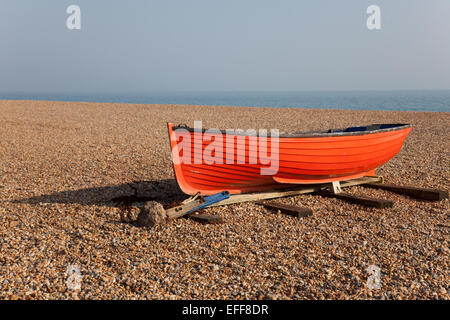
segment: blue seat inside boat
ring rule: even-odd
[[[344,130],[344,132],[348,132],[367,131],[378,130],[382,129],[393,128],[399,126],[398,124],[374,124],[374,125],[355,127],[350,127]]]
[[[330,133],[341,133],[356,132],[371,131],[385,129],[393,128],[405,125],[403,124],[371,124],[373,125],[363,126],[353,127],[349,127],[345,129],[330,129],[325,132]]]
[[[366,131],[368,127],[367,126],[363,126],[361,127],[350,127],[344,130],[343,132],[351,132],[362,131]]]

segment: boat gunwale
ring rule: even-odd
[[[343,128],[335,129],[330,129],[326,131],[319,131],[321,132],[313,131],[305,132],[287,133],[283,133],[278,136],[280,138],[313,138],[330,137],[353,136],[359,136],[377,133],[399,131],[409,128],[411,128],[411,124],[399,123],[385,123],[381,124],[374,124],[366,125],[365,128],[376,126],[389,125],[394,127],[379,129],[374,129],[370,130],[358,131],[345,132],[345,130],[352,127]],[[215,134],[219,133],[224,135],[228,135],[227,130],[215,129],[208,129],[202,128],[201,131],[195,128],[188,127],[184,125],[173,125],[172,130],[174,131],[178,129],[184,129],[190,132],[206,134]],[[244,131],[235,131],[229,135],[238,136],[255,136],[248,133]],[[259,138],[259,133],[255,135]],[[363,126],[357,126],[360,127],[365,127]]]

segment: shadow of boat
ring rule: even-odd
[[[175,202],[184,200],[187,196],[181,191],[175,179],[166,179],[155,181],[135,181],[123,184],[63,191],[31,197],[12,200],[10,203],[41,204],[47,204],[51,203],[66,204],[94,205],[103,206],[112,206],[129,205],[136,202],[143,202],[152,200],[157,201],[165,205]]]

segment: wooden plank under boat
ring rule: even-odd
[[[375,174],[375,169],[395,156],[400,150],[411,129],[410,124],[379,124],[341,129],[333,129],[322,132],[312,132],[289,134],[280,134],[278,138],[268,137],[241,132],[231,134],[223,130],[210,130],[189,128],[168,123],[168,128],[175,176],[180,187],[187,195],[199,193],[209,195],[225,190],[233,194],[253,192],[275,189],[292,188],[294,184],[315,184],[354,179]],[[205,154],[210,155],[216,161],[206,160]],[[276,171],[272,168],[274,160],[277,159]]]

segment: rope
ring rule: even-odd
[[[198,192],[193,196],[192,196],[189,198],[183,201],[182,204],[186,204],[195,200],[200,196],[200,192]]]

